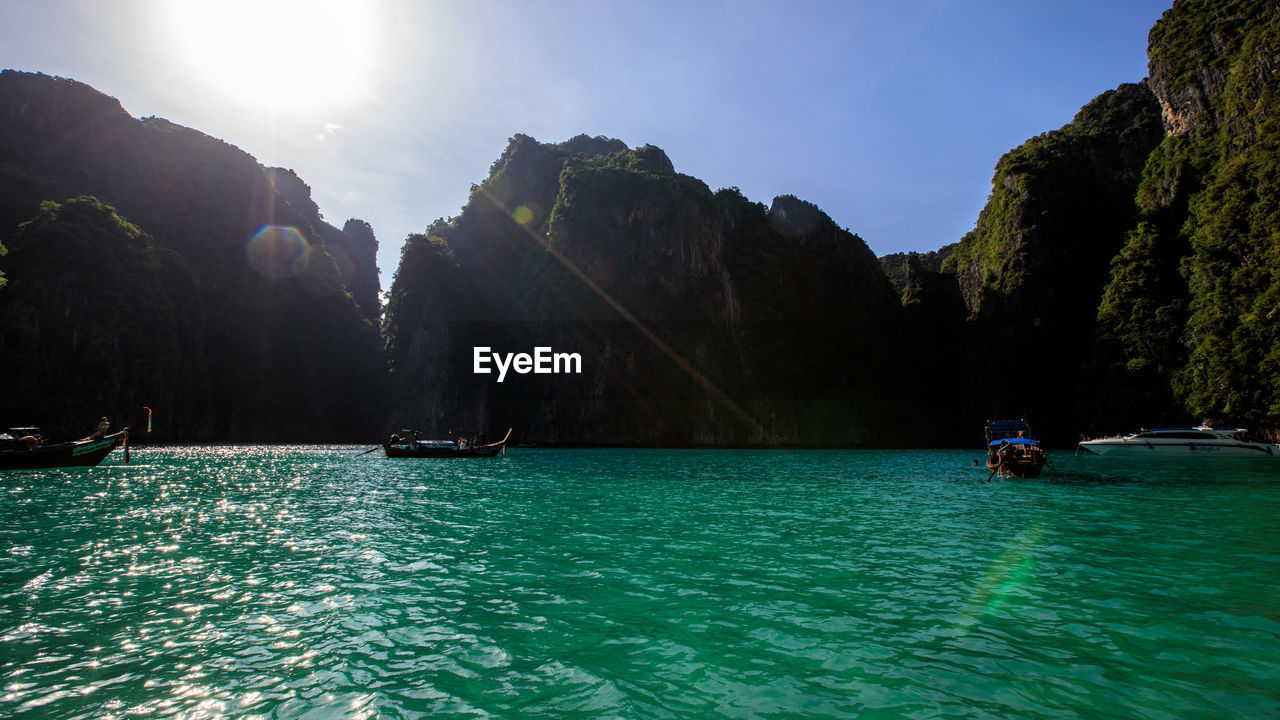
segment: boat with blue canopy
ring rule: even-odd
[[[1047,453],[1034,437],[1030,425],[1025,419],[1013,420],[987,421],[985,428],[987,459],[986,465],[994,475],[1005,477],[1032,478],[1038,477],[1047,461]]]

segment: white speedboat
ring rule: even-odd
[[[1239,438],[1245,429],[1239,428],[1213,428],[1205,425],[1194,427],[1162,428],[1146,429],[1127,436],[1081,441],[1078,448],[1097,455],[1123,457],[1280,457],[1280,446],[1245,441]]]

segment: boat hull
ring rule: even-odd
[[[512,429],[509,429],[503,439],[498,442],[461,449],[452,444],[439,442],[412,442],[384,443],[382,446],[387,458],[444,459],[454,459],[488,457],[493,457],[503,453],[512,433]]]
[[[993,472],[1002,476],[1022,478],[1036,478],[1041,474],[1045,460],[1030,460],[1006,462],[1002,463],[998,461],[993,462],[989,460],[986,467]]]
[[[1080,442],[1079,447],[1083,450],[1099,456],[1136,458],[1153,458],[1157,457],[1178,458],[1201,457],[1205,458],[1220,457],[1231,457],[1280,458],[1280,448],[1260,443],[1226,442],[1164,441],[1140,439],[1133,440],[1117,439]]]
[[[86,440],[48,445],[31,450],[13,450],[0,453],[0,470],[18,470],[97,466],[108,454],[125,442],[125,433],[121,432],[94,440]]]
[[[460,449],[449,447],[413,447],[409,446],[384,444],[383,447],[387,458],[424,458],[439,459],[462,458],[491,457],[498,455],[502,451],[504,446],[483,446],[474,448]]]

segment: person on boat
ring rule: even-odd
[[[90,437],[92,439],[102,439],[107,433],[109,431],[110,425],[108,418],[104,416],[100,420],[95,431]]]
[[[462,437],[458,437],[457,446],[459,450],[464,450],[468,449],[468,445],[466,439]]]

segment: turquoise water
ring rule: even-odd
[[[1149,466],[1055,454],[1056,472],[1035,480],[985,482],[988,472],[970,467],[975,452],[514,450],[505,458],[459,461],[393,461],[349,447],[137,448],[132,466],[0,474],[0,716],[24,718],[260,717],[265,718],[1280,718],[1280,461]]]

